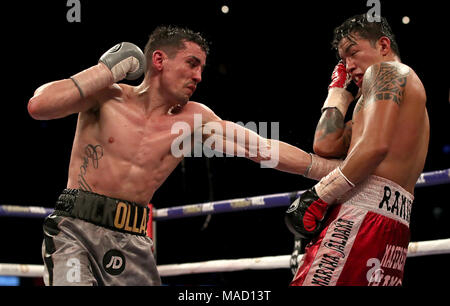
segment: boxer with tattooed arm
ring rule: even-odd
[[[406,254],[410,237],[409,224],[415,185],[424,167],[429,141],[429,122],[426,107],[426,92],[418,76],[410,67],[401,63],[398,48],[389,25],[383,16],[380,22],[370,22],[364,13],[350,18],[334,30],[333,45],[342,61],[335,69],[332,84],[337,85],[339,95],[332,96],[331,90],[336,87],[330,87],[329,97],[322,108],[323,113],[316,130],[315,151],[320,155],[344,158],[340,165],[294,201],[286,212],[286,223],[291,232],[303,239],[311,240],[307,246],[291,285],[401,285]],[[348,125],[344,125],[344,117],[353,95],[345,91],[349,78],[360,88],[360,97],[355,107],[352,120]],[[313,161],[319,156],[312,155]]]

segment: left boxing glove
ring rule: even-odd
[[[141,76],[146,68],[146,64],[145,57],[141,50],[134,44],[123,42],[113,47],[102,55],[97,65],[82,71],[70,77],[78,90],[81,98],[86,98],[103,89],[125,78],[132,80],[136,79]]]
[[[131,43],[127,42],[123,42],[116,45],[103,54],[98,61],[106,65],[110,70],[111,70],[115,83],[123,79],[134,80],[140,77],[144,72],[146,68],[146,62],[145,57],[143,53],[139,47]]]
[[[286,212],[285,219],[286,224],[289,230],[296,235],[305,238],[312,238],[321,232],[321,221],[323,220],[327,210],[330,205],[334,204],[336,200],[356,186],[343,173],[339,166],[324,177],[312,188],[306,191],[298,198],[293,202]]]
[[[292,233],[298,237],[310,239],[318,235],[321,230],[321,221],[323,220],[329,205],[329,204],[319,198],[314,187],[308,190],[307,190],[298,198],[293,202],[286,212],[285,217],[285,221],[288,228]]]

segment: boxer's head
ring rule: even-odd
[[[155,29],[150,36],[144,50],[147,60],[151,60],[152,53],[156,50],[160,49],[166,52],[169,56],[173,57],[176,53],[178,51],[185,48],[184,42],[192,42],[196,44],[208,55],[209,51],[209,45],[205,38],[199,33],[191,30],[187,28],[183,28],[169,25],[170,26],[160,26]]]
[[[380,16],[380,21],[369,21],[366,14],[361,14],[348,19],[341,25],[334,29],[334,35],[332,43],[333,48],[337,51],[338,57],[343,60],[347,70],[351,75],[354,81],[361,87],[362,78],[367,68],[372,65],[380,62],[398,60],[400,57],[397,43],[390,27],[385,18]]]
[[[189,29],[172,26],[160,26],[153,31],[145,47],[144,51],[147,61],[147,74],[152,75],[158,75],[160,85],[169,99],[181,104],[186,103],[195,90],[197,85],[201,80],[201,76],[206,63],[206,57],[209,52],[209,47],[207,42],[200,34]]]

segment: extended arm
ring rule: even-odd
[[[304,175],[308,167],[311,163],[311,158],[309,154],[293,146],[281,141],[273,139],[268,139],[249,129],[243,126],[230,121],[220,120],[207,122],[203,128],[204,143],[212,149],[216,151],[239,157],[245,157],[255,162],[260,163],[263,167],[272,168],[291,173]]]
[[[230,121],[222,120],[213,114],[209,114],[209,119],[202,125],[203,144],[212,150],[230,155],[244,157],[258,163],[267,168],[274,168],[278,170],[295,174],[299,174],[312,179],[319,180],[339,165],[343,161],[335,159],[325,159],[313,154],[310,154],[294,146],[278,140],[265,138],[248,128]]]

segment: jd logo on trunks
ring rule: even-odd
[[[112,275],[117,275],[123,272],[125,268],[126,262],[125,258],[121,252],[113,249],[109,251],[104,255],[103,260],[103,267],[107,273],[111,274]]]
[[[398,191],[394,191],[394,196],[392,196],[392,192],[390,187],[386,186],[385,185],[384,190],[383,198],[379,204],[379,208],[381,209],[384,207],[389,212],[401,218],[409,223],[410,221],[410,217],[411,211],[412,201]]]

